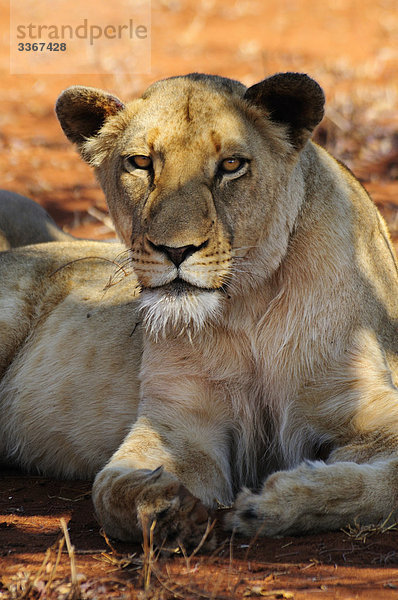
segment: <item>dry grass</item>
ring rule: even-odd
[[[62,536],[53,546],[47,549],[41,565],[35,573],[28,571],[21,570],[9,578],[3,577],[0,583],[0,600],[93,600],[110,597],[111,595],[101,595],[105,588],[103,581],[88,581],[84,574],[78,572],[76,564],[75,550],[71,542],[66,522],[61,517],[60,524]],[[61,564],[65,545],[68,557],[70,572],[70,576],[60,576],[58,571]],[[109,585],[115,589],[118,582],[109,579]]]
[[[392,513],[382,522],[378,524],[362,525],[355,520],[354,525],[349,525],[345,528],[341,529],[347,536],[356,541],[360,541],[366,543],[367,539],[377,534],[384,534],[390,531],[398,529],[398,522],[394,521],[390,523]]]
[[[69,583],[56,578],[56,573],[61,560],[62,552],[65,541],[64,537],[58,541],[56,545],[49,548],[46,552],[42,563],[37,572],[33,574],[28,571],[19,571],[8,580],[2,580],[2,587],[0,590],[0,600],[17,600],[47,598],[51,598],[56,587],[61,594],[64,585]]]
[[[220,597],[213,591],[209,593],[192,585],[186,585],[176,581],[172,574],[162,548],[156,548],[154,544],[154,531],[156,527],[156,520],[147,527],[143,527],[143,552],[141,556],[134,554],[120,554],[103,531],[102,534],[110,551],[100,553],[98,559],[114,567],[115,577],[89,578],[77,570],[75,549],[71,542],[66,521],[61,517],[60,524],[62,536],[53,546],[47,549],[42,563],[36,572],[21,570],[11,577],[3,577],[0,581],[0,600],[96,600],[115,597],[135,600],[167,600],[172,598],[183,599],[190,597],[200,599],[216,600]],[[189,554],[179,547],[173,551],[177,554],[182,554],[185,560],[185,573],[192,572],[192,560],[200,551],[214,528],[215,522],[209,523],[199,545]],[[65,554],[67,554],[70,574],[62,576],[59,572]],[[117,576],[123,571],[128,571],[129,577],[122,579]],[[171,550],[167,548],[166,555],[170,556]],[[212,556],[205,558],[211,562]]]

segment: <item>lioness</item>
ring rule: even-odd
[[[354,521],[372,523],[398,512],[398,286],[397,263],[384,221],[354,175],[308,138],[323,116],[324,95],[318,84],[304,74],[288,73],[273,76],[247,89],[241,83],[220,77],[195,74],[162,80],[127,105],[102,90],[77,86],[62,92],[55,108],[64,132],[95,170],[123,246],[96,242],[63,241],[20,248],[1,254],[0,330],[1,390],[1,451],[6,459],[53,476],[94,477],[93,498],[96,512],[108,535],[126,540],[140,538],[142,525],[156,520],[155,537],[194,546],[202,537],[211,507],[234,503],[225,525],[242,533],[278,536],[335,529]]]

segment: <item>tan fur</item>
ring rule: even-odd
[[[126,105],[99,89],[72,87],[58,98],[57,113],[65,132],[96,171],[123,245],[89,242],[47,243],[1,253],[0,344],[2,422],[0,435],[3,456],[26,467],[59,476],[96,477],[92,494],[96,511],[108,534],[124,539],[138,538],[143,524],[156,520],[157,539],[196,545],[206,526],[208,508],[235,502],[226,524],[245,534],[284,535],[339,528],[356,519],[372,523],[398,511],[398,405],[397,264],[385,224],[371,200],[352,174],[308,138],[323,114],[323,95],[318,85],[303,74],[280,74],[248,89],[230,80],[196,74],[155,83],[142,97]],[[220,172],[226,159],[243,161],[237,173]],[[134,166],[131,156],[151,157],[150,170]]]

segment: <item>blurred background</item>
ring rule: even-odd
[[[84,84],[109,90],[124,100],[138,96],[154,80],[178,74],[199,71],[231,77],[250,85],[278,71],[304,71],[318,81],[325,90],[327,101],[326,116],[316,132],[316,139],[353,170],[369,191],[387,219],[394,241],[398,240],[398,6],[395,0],[228,0],[152,0],[151,14],[152,28],[151,71],[145,75],[129,73],[129,56],[122,57],[124,68],[99,75],[10,75],[9,56],[9,4],[0,0],[0,63],[1,77],[0,146],[1,186],[32,197],[46,208],[64,229],[80,237],[104,238],[115,236],[106,213],[106,204],[89,167],[85,165],[63,135],[53,110],[56,98],[65,87],[74,84]],[[98,0],[85,0],[81,16],[88,5],[102,11]],[[118,0],[110,5],[116,22],[118,17]]]

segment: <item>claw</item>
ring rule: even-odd
[[[250,507],[241,512],[240,514],[241,518],[249,520],[256,519],[258,519],[258,515],[254,508],[255,507]]]
[[[155,481],[160,478],[163,473],[164,469],[164,468],[163,464],[152,471],[148,476],[151,481]]]

